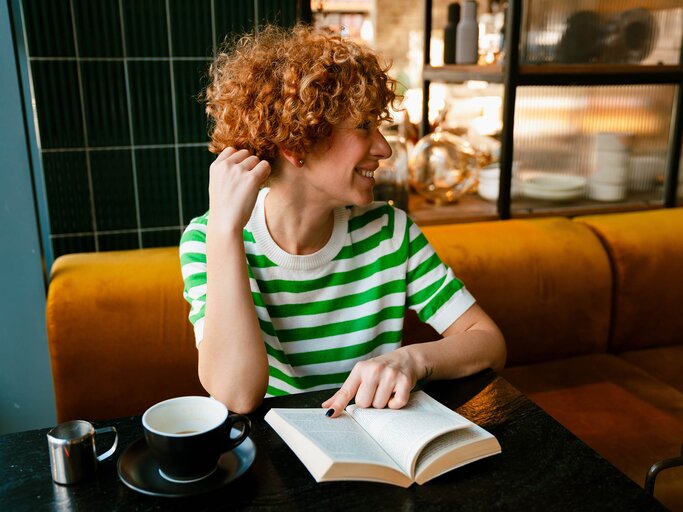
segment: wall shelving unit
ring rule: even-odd
[[[411,213],[419,223],[425,224],[475,220],[504,219],[521,216],[562,215],[570,216],[582,214],[612,212],[676,206],[679,166],[683,136],[683,52],[679,48],[678,64],[634,65],[612,64],[529,64],[520,61],[524,26],[524,9],[529,9],[532,1],[541,3],[548,0],[509,0],[506,14],[505,59],[504,64],[484,65],[454,65],[432,66],[430,60],[430,44],[432,28],[432,0],[424,0],[424,53],[422,114],[421,134],[429,133],[427,113],[430,84],[434,82],[449,83],[462,83],[469,80],[479,80],[504,84],[500,159],[501,175],[498,201],[494,209],[492,203],[480,202],[474,197],[466,197],[462,205],[435,206],[418,199],[413,199]],[[513,212],[511,194],[515,146],[513,137],[517,110],[516,103],[518,88],[525,86],[612,86],[617,85],[669,85],[675,88],[668,133],[666,169],[661,200],[641,200],[636,192],[626,202],[600,203],[586,199],[537,209],[533,201],[517,201]],[[632,1],[586,0],[578,3],[583,8],[596,4],[603,9],[623,10],[637,6]],[[673,0],[656,0],[648,7],[652,10],[681,8],[680,2]]]

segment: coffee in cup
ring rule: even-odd
[[[245,416],[237,414],[229,415],[226,407],[221,402],[209,397],[187,396],[167,400],[150,407],[144,414],[142,418],[145,439],[152,454],[159,465],[160,475],[171,482],[186,483],[200,480],[212,474],[216,469],[219,457],[224,453],[237,447],[248,435],[251,427],[250,420]],[[235,438],[231,437],[232,428],[238,429],[239,433]]]

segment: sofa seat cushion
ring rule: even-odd
[[[683,207],[652,211],[579,217],[575,220],[591,227],[603,243],[611,261],[614,275],[614,308],[613,325],[609,351],[614,352],[662,346],[683,344]]]
[[[77,419],[98,420],[143,413],[147,407],[161,400],[181,395],[206,394],[199,382],[197,374],[197,356],[192,328],[187,319],[189,307],[182,297],[183,287],[177,247],[171,248],[75,254],[60,257],[53,264],[47,302],[47,326],[58,421]]]
[[[563,425],[642,487],[648,469],[655,461],[679,455],[683,440],[683,393],[651,376],[641,369],[616,356],[605,354],[597,354],[532,365],[508,368],[503,371],[503,376]],[[683,468],[663,471],[657,479],[656,496],[666,505],[683,504]]]
[[[637,366],[658,379],[683,392],[683,345],[677,345],[679,346],[665,347],[624,352],[618,355],[623,358],[633,365]]]
[[[483,308],[499,326],[506,339],[509,364],[525,364],[566,357],[607,351],[611,310],[612,277],[608,258],[598,239],[588,227],[564,218],[518,220],[425,227],[423,231],[441,258],[465,284]]]

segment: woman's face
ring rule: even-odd
[[[304,156],[307,171],[306,176],[307,184],[312,187],[329,206],[365,205],[373,202],[374,172],[378,167],[380,160],[388,158],[392,150],[375,123],[367,122],[356,124],[348,120],[333,128],[330,138],[316,145],[312,152]]]

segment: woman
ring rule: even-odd
[[[401,408],[417,380],[458,378],[489,367],[501,369],[505,359],[505,345],[499,330],[448,268],[442,264],[417,227],[402,211],[373,201],[373,172],[392,152],[377,127],[390,118],[388,107],[395,100],[394,84],[371,50],[347,39],[301,26],[288,31],[271,27],[241,39],[230,51],[219,54],[211,68],[211,82],[204,95],[212,125],[210,150],[219,155],[210,167],[209,213],[192,221],[182,237],[180,251],[187,298],[199,352],[199,377],[205,389],[234,412],[251,412],[267,396],[342,386],[323,406],[329,416],[337,417],[352,398],[359,406]],[[443,335],[442,340],[401,347],[401,333],[406,305]]]

